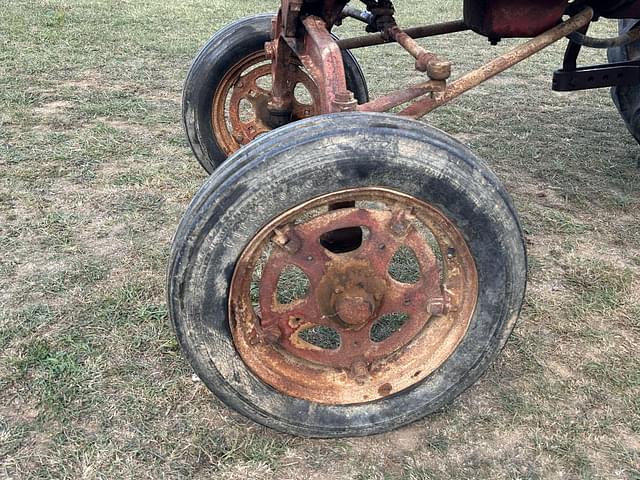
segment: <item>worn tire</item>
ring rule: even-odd
[[[483,374],[505,344],[520,311],[526,284],[526,255],[521,228],[509,195],[491,170],[459,142],[440,131],[418,122],[386,114],[345,113],[307,119],[268,133],[235,154],[206,181],[189,206],[176,232],[168,272],[168,300],[171,318],[183,352],[201,379],[228,406],[259,423],[281,431],[311,437],[361,436],[387,431],[421,418],[451,402]],[[478,302],[468,330],[454,353],[434,372],[416,385],[380,400],[352,405],[325,405],[288,396],[261,382],[245,365],[235,348],[227,317],[228,292],[237,259],[260,228],[282,212],[308,200],[338,190],[367,186],[387,187],[413,196],[439,209],[460,230],[475,261],[478,277]]]
[[[228,157],[218,144],[212,130],[211,112],[212,108],[212,100],[219,85],[227,71],[247,57],[264,49],[265,43],[271,40],[271,22],[274,15],[269,13],[249,17],[236,21],[214,34],[200,50],[190,68],[183,88],[182,118],[188,141],[198,161],[207,172],[211,173]],[[348,88],[354,93],[356,100],[360,103],[366,103],[369,98],[365,77],[355,57],[348,51],[342,51]]]
[[[640,85],[626,86],[612,87],[611,92],[612,98],[618,110],[628,129],[638,142],[640,142]],[[608,48],[608,59],[610,63],[621,62],[640,59],[640,42],[635,42],[632,44],[624,47]],[[623,19],[619,21],[619,33],[622,34],[630,30],[638,23],[638,19]]]

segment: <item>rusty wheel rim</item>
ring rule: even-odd
[[[213,132],[218,144],[226,155],[230,155],[244,145],[252,141],[258,136],[271,130],[267,106],[271,98],[270,84],[271,66],[263,52],[258,52],[247,57],[232,67],[225,75],[214,93],[211,115]],[[318,87],[301,66],[292,66],[292,71],[289,76],[294,97],[292,122],[318,114],[320,99]],[[297,85],[302,85],[307,92],[306,96],[295,95]]]
[[[358,188],[333,193],[316,198],[287,211],[262,228],[246,247],[236,265],[229,294],[230,325],[237,350],[248,368],[265,383],[288,395],[323,404],[343,405],[373,401],[409,388],[425,379],[450,357],[464,337],[474,313],[478,294],[478,283],[475,263],[461,232],[437,209],[409,195],[385,188]],[[278,284],[287,267],[298,268],[306,277],[310,286],[305,296],[284,303],[279,297]],[[390,266],[401,249],[410,249],[414,253],[418,279],[412,283],[402,283],[392,276]],[[348,232],[363,231],[360,243],[348,252],[334,253],[324,240],[329,232]],[[381,340],[374,337],[375,327],[393,313],[407,316],[399,328]],[[308,333],[322,328],[337,332],[340,346],[319,344],[310,340]]]

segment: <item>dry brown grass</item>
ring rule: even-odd
[[[276,1],[206,2],[121,1],[116,9],[111,1],[16,0],[5,6],[0,21],[0,391],[0,478],[104,478],[461,479],[640,478],[640,301],[639,297],[640,241],[638,146],[625,129],[605,91],[561,95],[549,92],[550,74],[561,60],[561,46],[554,47],[425,119],[459,138],[488,160],[512,192],[527,234],[531,264],[530,285],[522,318],[502,356],[482,381],[444,411],[393,433],[365,439],[322,441],[293,438],[260,428],[226,409],[197,381],[180,353],[168,322],[164,300],[164,275],[172,233],[185,206],[205,177],[185,144],[180,122],[180,88],[191,58],[212,31],[238,17],[274,8]],[[393,45],[359,53],[374,95],[417,79],[409,60]],[[490,49],[484,39],[465,33],[427,42],[430,48],[454,60],[459,73],[506,49],[514,40]],[[461,1],[399,1],[400,17],[405,25],[459,17]],[[602,54],[587,52],[586,60],[602,62]],[[611,23],[598,25],[595,31],[612,32]]]

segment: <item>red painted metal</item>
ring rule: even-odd
[[[442,298],[436,259],[429,245],[423,240],[418,232],[408,227],[401,231],[393,231],[402,212],[374,211],[362,209],[341,209],[332,211],[305,224],[291,226],[284,235],[305,248],[287,249],[288,241],[279,249],[274,249],[263,269],[260,295],[261,327],[267,331],[276,327],[282,334],[278,339],[282,348],[297,356],[321,364],[348,367],[360,358],[369,362],[388,355],[405,344],[420,331],[429,317],[422,314],[428,301]],[[371,235],[359,250],[348,256],[330,255],[317,240],[325,232],[355,225],[366,226]],[[295,265],[305,273],[310,281],[311,291],[307,299],[281,306],[276,300],[278,277],[286,265]],[[423,274],[418,284],[404,285],[388,280],[387,269],[393,255],[401,245],[407,245],[415,252]],[[312,325],[322,325],[339,330],[344,344],[340,350],[325,350],[311,347],[297,339],[296,333],[305,328],[297,319],[313,319]],[[374,318],[395,312],[407,312],[411,318],[395,336],[379,343],[371,342],[369,330]],[[363,313],[360,307],[368,307],[369,311]]]
[[[526,0],[464,0],[464,21],[471,29],[480,34],[492,38],[519,37],[530,37],[535,36],[551,28],[559,22],[568,4],[568,0],[540,0],[536,1]]]
[[[343,111],[355,110],[357,103],[347,88],[342,54],[336,40],[330,33],[330,29],[347,1],[343,0],[327,0],[323,3],[298,0],[283,0],[277,19],[274,23],[273,36],[274,40],[268,44],[266,49],[272,59],[272,76],[273,80],[272,99],[268,109],[273,113],[291,112],[294,100],[293,89],[295,85],[290,81],[290,73],[300,62],[318,87],[319,93],[319,113],[333,113]],[[318,12],[321,17],[312,13]]]
[[[474,31],[490,38],[526,37],[536,36],[559,23],[569,4],[569,0],[464,0],[464,21]],[[594,8],[595,12],[607,18],[640,18],[640,0],[589,0],[582,3]]]

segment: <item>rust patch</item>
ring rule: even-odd
[[[213,132],[218,144],[228,156],[260,135],[274,129],[273,120],[269,109],[272,99],[272,90],[266,87],[271,79],[272,69],[265,52],[259,52],[249,56],[231,68],[223,78],[212,100],[212,122]],[[317,85],[298,63],[291,64],[287,73],[287,81],[292,93],[298,85],[303,85],[309,94],[311,103],[304,103],[292,96],[292,110],[288,121],[294,121],[320,114],[319,101],[320,95]]]
[[[234,307],[230,321],[235,343],[243,360],[260,379],[286,394],[325,404],[348,404],[374,400],[404,389],[420,381],[437,368],[451,355],[465,334],[474,311],[477,298],[477,273],[467,245],[456,227],[436,209],[410,196],[383,188],[362,188],[342,191],[316,198],[284,213],[263,228],[249,244],[238,261],[232,282],[229,300]],[[309,279],[310,289],[305,297],[289,304],[277,303],[278,277],[286,266],[297,266]],[[389,264],[395,252],[403,245],[414,250],[421,275],[416,284],[399,283],[388,274]],[[360,245],[350,251],[335,253],[324,247],[320,239],[330,231],[366,228]],[[372,327],[379,318],[394,313],[406,314],[409,318],[397,331],[377,342],[372,340]],[[299,334],[311,328],[329,330],[340,335],[339,347],[325,347],[305,341]],[[252,273],[263,252],[269,248],[270,254],[262,268],[257,307],[253,307],[251,295]],[[423,233],[426,228],[438,244],[431,245]],[[255,342],[255,332],[261,332],[269,341]],[[440,264],[433,249],[439,250]],[[293,240],[295,248],[286,248]],[[456,255],[446,255],[453,248]],[[346,208],[334,209],[338,203]]]
[[[393,388],[391,384],[389,383],[385,383],[378,388],[378,393],[382,396],[388,396],[391,392]]]

